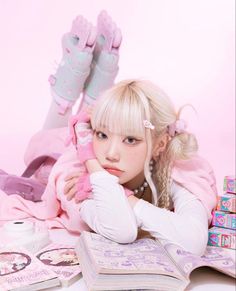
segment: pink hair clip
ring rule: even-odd
[[[176,120],[175,122],[168,126],[168,132],[171,137],[173,137],[177,134],[183,133],[185,130],[187,126],[186,122],[184,120],[180,119]]]
[[[155,127],[150,121],[146,120],[144,120],[143,123],[145,128],[148,128],[153,130]]]

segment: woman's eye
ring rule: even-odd
[[[133,137],[126,137],[124,141],[126,141],[124,142],[130,145],[134,145],[138,143],[139,141],[139,140]]]
[[[100,131],[97,131],[96,133],[96,137],[99,139],[106,139],[107,137],[108,136],[104,133]]]

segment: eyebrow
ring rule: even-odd
[[[123,134],[121,129],[121,132],[110,131],[108,127],[109,126],[107,126],[103,124],[104,125],[99,125],[94,127],[94,130],[100,130],[102,131],[103,129],[109,131],[109,132],[117,134],[128,137],[133,137],[139,139],[145,139],[145,135],[143,131],[143,133],[128,133],[126,132]]]

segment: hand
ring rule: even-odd
[[[89,178],[89,174],[85,172],[81,171],[77,171],[72,173],[71,173],[65,178],[66,184],[64,188],[64,193],[67,197],[68,202],[74,198],[75,198],[75,202],[78,203],[90,197],[91,192],[92,190]]]
[[[78,142],[77,143],[77,150],[79,159],[81,163],[83,163],[89,160],[96,159],[93,149],[93,142],[92,144],[93,136],[93,132],[91,128],[89,123],[78,123],[75,125],[75,129],[77,137]]]
[[[66,185],[65,183],[64,191],[64,195],[66,195],[68,201],[72,200],[75,196],[77,192],[77,184],[79,177],[83,176],[86,173],[85,170],[80,170],[73,172],[66,176],[65,179]]]
[[[133,207],[134,209],[134,207],[139,200],[138,198],[133,195],[131,195],[128,197],[128,201],[132,209]]]
[[[90,182],[90,175],[87,173],[82,176],[80,176],[77,182],[77,192],[75,196],[75,202],[78,203],[88,198],[91,198],[92,188]]]
[[[130,196],[135,194],[134,193],[134,192],[128,189],[129,188],[124,188],[125,194],[128,198]]]
[[[70,139],[77,149],[80,162],[83,163],[91,159],[96,159],[93,149],[92,138],[93,140],[93,132],[91,128],[90,121],[90,117],[86,112],[82,112],[77,115],[72,117],[69,121]]]

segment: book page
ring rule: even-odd
[[[78,279],[78,276],[81,272],[80,264],[77,255],[76,255],[74,247],[67,245],[62,244],[52,243],[37,253],[36,256],[40,261],[54,272],[65,286],[68,281],[68,285],[76,276]]]
[[[59,279],[57,278],[56,274],[49,269],[45,266],[32,255],[27,251],[22,248],[18,248],[17,250],[9,249],[0,249],[0,290],[11,290],[15,288],[26,287],[24,286],[32,285],[32,287],[40,289],[40,286],[49,287],[56,286],[60,285]]]
[[[141,239],[129,244],[119,244],[109,240],[97,234],[85,232],[83,232],[82,237],[91,258],[99,273],[107,274],[112,273],[126,274],[129,273],[137,273],[164,274],[183,279],[183,277],[177,268],[172,262],[168,256],[160,243],[152,239]]]
[[[201,257],[186,251],[182,248],[174,244],[170,243],[163,243],[164,247],[175,261],[189,278],[190,273],[195,269],[202,266],[206,266],[214,268],[221,272],[233,277],[236,277],[235,262],[235,252],[230,253],[226,250],[218,247],[207,246],[205,254]]]

